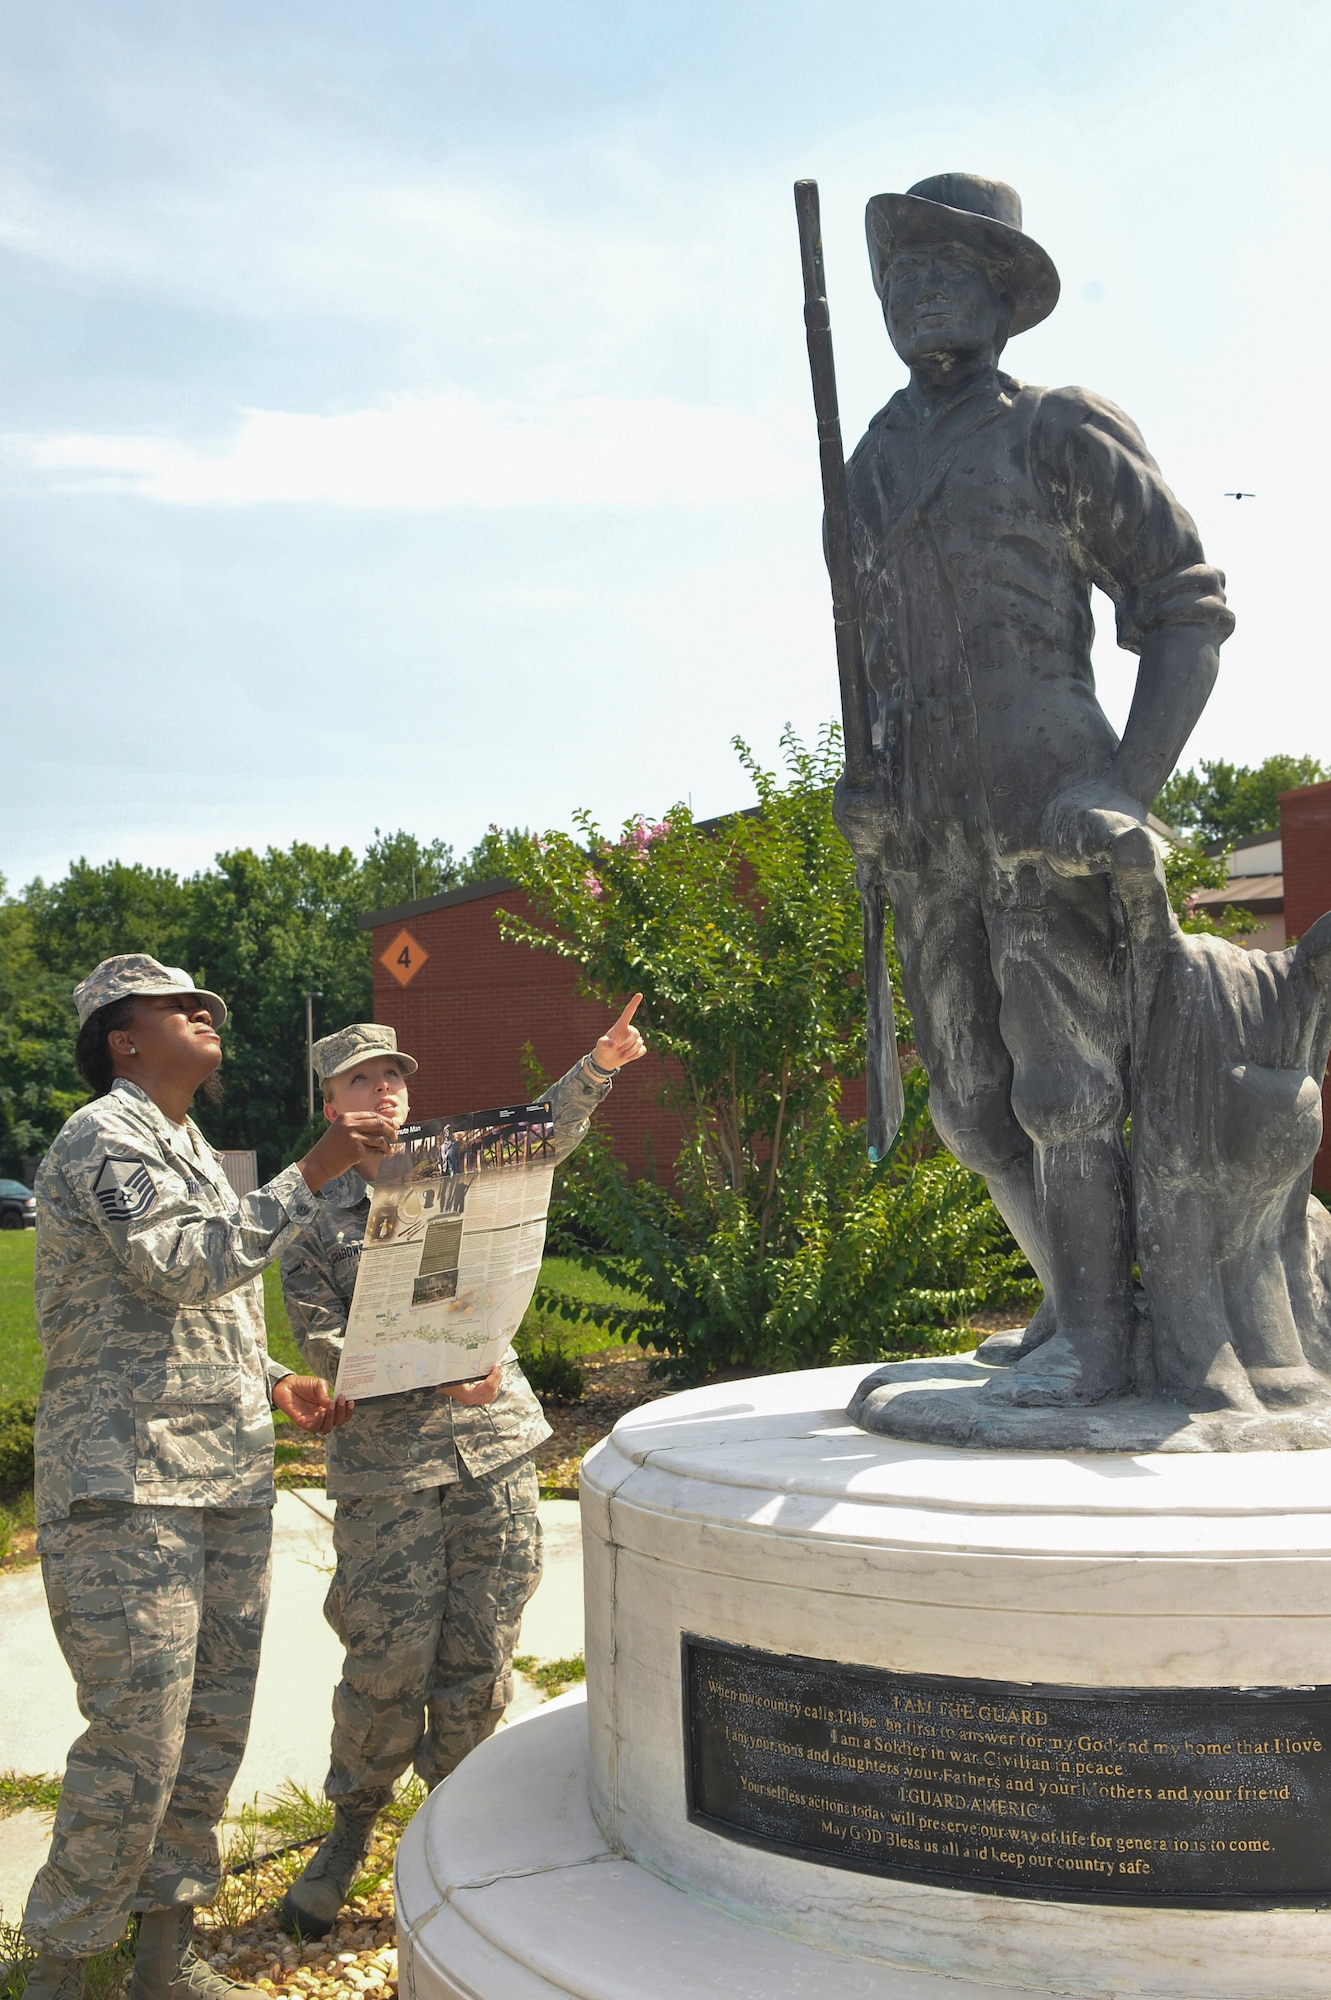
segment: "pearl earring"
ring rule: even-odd
[[[131,1044],[129,1047],[129,1053],[132,1055],[137,1055],[138,1051],[136,1045]]]

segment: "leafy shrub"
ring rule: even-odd
[[[21,1531],[36,1529],[34,1495],[31,1488],[25,1488],[7,1505],[0,1502],[0,1561],[5,1560],[11,1552],[16,1534]]]
[[[759,808],[700,828],[682,805],[655,824],[631,820],[613,840],[580,815],[580,835],[509,836],[504,867],[528,896],[535,920],[505,919],[506,934],[574,961],[587,991],[609,1001],[640,988],[642,1021],[687,1134],[670,1186],[627,1176],[601,1134],[593,1134],[571,1161],[554,1211],[552,1246],[635,1296],[604,1303],[541,1292],[536,1309],[652,1344],[655,1370],[690,1380],[720,1368],[784,1369],[957,1343],[942,1331],[988,1302],[1039,1296],[1034,1279],[982,1183],[942,1149],[927,1116],[927,1079],[914,1061],[904,1006],[897,1017],[908,1090],[907,1117],[888,1164],[869,1165],[862,1125],[841,1119],[842,1081],[861,1072],[865,1056],[861,918],[851,856],[831,817],[831,790],[842,763],[838,733],[829,728],[813,750],[786,733],[784,784],[736,746],[758,794]]]
[[[0,1400],[0,1498],[11,1499],[31,1486],[34,1475],[33,1436],[37,1405],[36,1398],[19,1396]]]
[[[585,1373],[557,1330],[540,1324],[535,1330],[520,1329],[514,1344],[525,1374],[534,1391],[541,1399],[561,1403],[575,1403],[581,1398],[585,1387]]]
[[[538,1307],[654,1347],[653,1371],[692,1381],[718,1369],[740,1366],[771,1372],[922,1351],[951,1351],[971,1343],[965,1332],[949,1332],[988,1303],[1039,1299],[1039,1288],[980,1180],[937,1144],[927,1113],[927,1080],[918,1065],[907,1076],[907,1114],[890,1160],[875,1169],[867,1160],[862,1125],[844,1126],[831,1108],[818,1127],[807,1124],[787,1166],[798,1196],[765,1249],[758,1205],[711,1182],[697,1142],[681,1156],[679,1191],[628,1179],[602,1139],[588,1140],[570,1165],[556,1220],[583,1238],[582,1261],[611,1282],[635,1286],[639,1303],[590,1303],[551,1292],[538,1293]]]

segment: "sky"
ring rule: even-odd
[[[566,827],[581,806],[607,825],[687,799],[701,817],[750,802],[731,738],[775,764],[784,725],[809,738],[836,710],[836,685],[791,182],[819,179],[846,448],[904,380],[871,289],[862,227],[867,197],[954,168],[1011,181],[1063,280],[1056,314],[1010,346],[1004,364],[1023,380],[1093,386],[1131,413],[1227,578],[1239,625],[1185,759],[1331,753],[1331,703],[1318,586],[1330,527],[1325,370],[1331,311],[1325,247],[1331,9],[1279,0],[937,0],[926,10],[887,0],[485,0],[227,0],[0,0],[0,869],[11,890],[82,855],[194,870],[228,847],[365,841],[397,826],[468,849],[490,823]],[[1100,697],[1121,727],[1135,670],[1098,599]]]

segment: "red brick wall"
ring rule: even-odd
[[[375,1019],[396,1028],[400,1046],[422,1065],[411,1085],[412,1116],[428,1118],[501,1105],[524,1095],[522,1048],[530,1042],[546,1082],[554,1081],[591,1047],[612,1017],[605,1008],[578,995],[574,966],[554,954],[503,940],[495,914],[502,907],[525,917],[529,909],[519,890],[508,889],[418,915],[389,921],[372,931]],[[597,1120],[610,1131],[619,1156],[635,1174],[645,1171],[648,1143],[659,1174],[667,1175],[680,1146],[680,1122],[658,1102],[664,1076],[659,1058],[651,1054],[621,1075]],[[380,963],[381,953],[405,928],[428,956],[405,988]]]
[[[1301,937],[1331,906],[1331,781],[1281,794],[1280,803],[1285,931],[1290,937]]]
[[[1300,938],[1331,905],[1331,781],[1281,794],[1280,803],[1285,931],[1288,937]],[[1331,1192],[1331,1080],[1324,1080],[1322,1088],[1324,1139],[1314,1164],[1313,1185],[1320,1191]]]

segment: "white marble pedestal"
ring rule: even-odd
[[[983,2000],[1009,1992],[1195,2000],[1315,2000],[1331,1990],[1331,1912],[1320,1909],[1181,1909],[1011,1897],[861,1873],[735,1841],[688,1819],[680,1677],[681,1635],[832,1662],[968,1680],[1134,1689],[1292,1687],[1331,1683],[1331,1453],[1063,1457],[936,1448],[861,1433],[843,1415],[860,1366],[692,1391],[633,1413],[587,1460],[582,1479],[587,1598],[587,1707],[570,1697],[482,1747],[421,1811],[403,1843],[397,1872],[401,1960],[410,2000],[687,2000],[725,1993],[727,2000]]]

